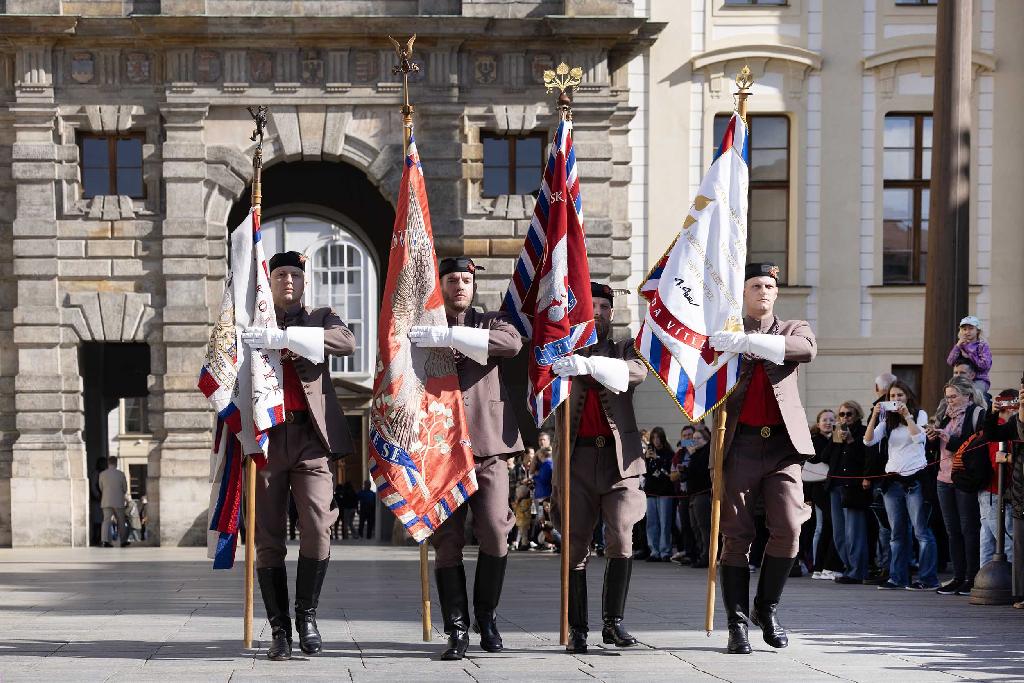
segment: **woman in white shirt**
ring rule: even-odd
[[[883,482],[883,497],[892,532],[890,578],[879,589],[934,590],[938,585],[937,568],[937,548],[934,535],[929,526],[931,507],[924,497],[920,478],[927,464],[925,452],[926,436],[924,428],[928,420],[926,412],[920,409],[915,395],[907,384],[898,380],[889,388],[888,401],[875,404],[863,439],[866,446],[873,446],[887,440],[888,458],[885,465],[886,478]],[[909,563],[913,545],[908,533],[908,517],[919,546],[918,572],[919,580],[910,584]]]

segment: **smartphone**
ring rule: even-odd
[[[694,445],[695,444],[695,440],[691,439],[680,440],[680,447],[689,447]]]
[[[890,412],[895,412],[899,409],[901,402],[897,401],[883,401],[881,405],[882,410]]]

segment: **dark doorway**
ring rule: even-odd
[[[148,376],[151,370],[149,345],[145,343],[84,342],[79,348],[79,367],[83,385],[84,427],[88,475],[90,484],[90,545],[98,545],[102,514],[99,508],[97,477],[97,466],[109,456],[110,430],[108,424],[108,416],[122,398],[145,398],[148,394]],[[133,498],[138,490],[144,496],[145,486],[145,470],[134,469],[125,473],[134,475],[130,481]],[[135,481],[135,477],[142,477],[143,481]]]

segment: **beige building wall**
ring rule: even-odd
[[[807,319],[818,334],[819,358],[803,372],[802,385],[809,421],[818,410],[848,399],[870,402],[874,377],[896,365],[921,364],[925,285],[882,285],[883,130],[886,113],[931,112],[934,83],[935,7],[899,7],[894,0],[847,2],[792,0],[784,7],[725,7],[724,0],[651,0],[651,20],[670,22],[650,52],[651,89],[648,254],[653,261],[677,233],[697,183],[711,161],[714,114],[732,111],[733,76],[746,63],[756,76],[749,112],[783,114],[790,119],[789,255],[782,265],[789,278],[777,304],[781,317]],[[1013,198],[1024,182],[1019,119],[1024,51],[1013,27],[1024,25],[1024,3],[1007,0],[975,0],[971,145],[971,307],[981,319],[994,354],[993,390],[1017,385],[1024,359],[1021,255],[1024,241]],[[671,431],[684,420],[655,380],[649,379],[639,393],[638,410],[646,427],[662,424]],[[933,408],[936,397],[926,397],[926,405]]]

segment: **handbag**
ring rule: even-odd
[[[987,443],[979,431],[969,437],[960,447],[954,455],[951,474],[952,483],[958,490],[968,493],[976,493],[989,486],[993,473]]]
[[[827,463],[821,462],[813,463],[809,462],[805,462],[802,468],[801,475],[803,483],[817,483],[825,481],[827,478],[829,467]]]

